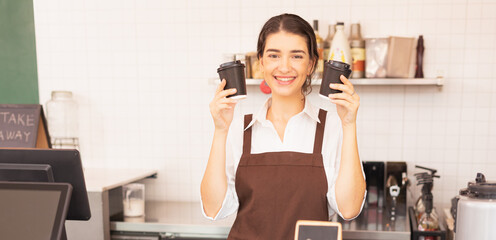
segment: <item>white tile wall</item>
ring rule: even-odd
[[[440,178],[435,185],[435,199],[444,205],[481,170],[490,179],[496,179],[496,1],[439,0],[419,1],[409,0],[295,1],[158,0],[34,0],[38,58],[40,102],[46,103],[52,90],[60,89],[73,91],[79,104],[82,155],[85,167],[155,168],[159,169],[159,178],[151,181],[147,191],[151,199],[194,201],[199,200],[199,185],[208,156],[213,128],[208,108],[215,86],[207,84],[207,79],[216,76],[216,69],[223,53],[256,51],[256,40],[261,26],[269,17],[285,12],[294,12],[309,21],[320,19],[321,35],[327,36],[327,24],[340,20],[346,23],[361,22],[363,36],[417,36],[423,33],[425,40],[425,76],[432,77],[442,74],[447,78],[444,88],[411,86],[361,86],[357,88],[362,100],[358,123],[360,152],[362,160],[408,161],[410,176],[415,172],[414,165],[418,164],[439,169]],[[253,111],[266,98],[255,85],[248,88],[250,97],[241,104],[238,110],[244,112]]]

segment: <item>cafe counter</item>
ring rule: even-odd
[[[123,221],[122,216],[115,216],[111,219],[110,228],[112,235],[112,239],[143,239],[151,240],[170,239],[226,239],[231,226],[235,219],[235,215],[229,216],[228,218],[216,221],[212,221],[207,219],[202,216],[200,203],[176,202],[147,201],[145,206],[146,218],[142,219],[127,219]],[[359,217],[352,221],[346,221],[339,219],[335,216],[333,220],[341,222],[343,229],[343,239],[367,239],[396,240],[410,240],[410,232],[407,217],[403,216],[398,216],[394,222],[388,220],[382,209],[365,208]]]
[[[97,168],[84,168],[85,180],[91,212],[91,218],[87,221],[77,221],[67,220],[65,224],[67,235],[67,239],[74,240],[110,240],[110,216],[114,215],[122,211],[122,186],[133,182],[140,181],[147,178],[155,178],[157,174],[157,170],[149,169],[119,169]]]

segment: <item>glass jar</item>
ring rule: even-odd
[[[140,183],[133,183],[122,186],[123,202],[123,214],[125,219],[131,217],[143,217],[145,214],[145,185]]]
[[[48,128],[51,139],[52,148],[79,149],[78,132],[78,107],[76,101],[72,99],[73,94],[69,91],[52,91],[51,96],[51,100],[48,101],[46,105],[47,111],[47,116]]]

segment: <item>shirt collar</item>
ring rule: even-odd
[[[271,104],[272,99],[270,96],[261,107],[256,114],[253,115],[253,119],[252,120],[244,130],[248,129],[250,127],[257,121],[258,121],[264,126],[268,125],[269,124],[267,119],[266,118],[268,109]],[[317,108],[312,104],[310,103],[309,98],[305,98],[305,105],[303,110],[302,113],[305,114],[318,123],[320,123],[320,121],[318,117],[319,108]]]

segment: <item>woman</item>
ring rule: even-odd
[[[210,109],[215,125],[213,141],[207,166],[201,185],[202,204],[204,215],[211,219],[223,218],[237,211],[237,216],[229,234],[229,239],[293,239],[296,220],[319,220],[326,221],[336,213],[346,219],[354,218],[360,213],[365,193],[365,182],[357,147],[356,128],[356,119],[359,102],[359,97],[349,80],[341,75],[342,84],[332,84],[328,87],[344,92],[329,95],[329,100],[336,105],[338,111],[327,113],[314,107],[305,96],[309,93],[311,78],[316,66],[318,57],[315,35],[310,25],[297,15],[284,14],[270,18],[263,27],[259,36],[257,51],[264,77],[272,92],[271,96],[256,115],[246,115],[244,121],[233,121],[233,114],[236,100],[225,97],[235,93],[235,89],[224,90],[225,80],[221,82],[210,105]]]

